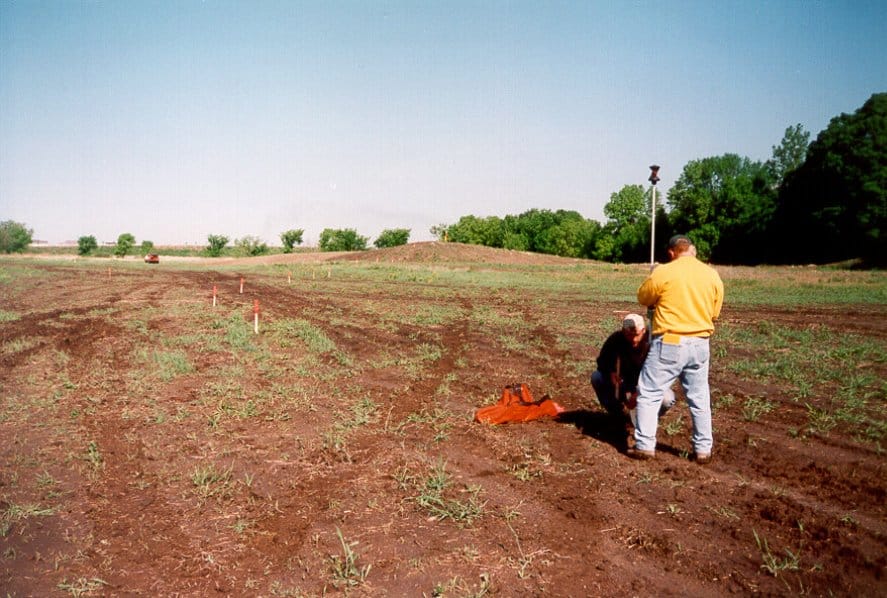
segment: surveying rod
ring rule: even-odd
[[[651,241],[650,264],[650,273],[655,267],[655,225],[656,203],[656,183],[660,180],[658,173],[660,166],[655,164],[649,167],[651,171],[649,179],[651,183]],[[648,306],[647,317],[649,321],[648,332],[648,340],[652,341],[653,319],[654,310],[652,306]]]

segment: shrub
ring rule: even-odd
[[[10,220],[0,223],[0,250],[4,253],[23,252],[32,241],[33,231],[29,229],[23,224],[15,222]]]
[[[407,244],[409,239],[410,233],[410,229],[384,229],[373,243],[378,248],[385,248],[398,246]]]
[[[213,257],[217,257],[221,255],[222,251],[229,241],[228,237],[221,235],[211,235],[208,236],[208,242],[207,253]]]
[[[92,235],[87,236],[83,236],[79,237],[78,242],[78,254],[82,256],[88,255],[98,248],[98,244],[96,238]]]
[[[249,256],[256,256],[266,254],[268,251],[268,246],[257,237],[253,236],[246,236],[242,238],[235,240],[235,245],[242,254]]]
[[[141,255],[145,255],[151,253],[154,248],[154,243],[149,240],[144,240],[141,244]]]
[[[303,238],[303,229],[293,229],[281,233],[280,237],[283,244],[284,253],[291,253],[294,245],[301,245]]]
[[[132,249],[135,244],[135,237],[129,233],[124,233],[118,236],[117,244],[114,250],[114,254],[119,257],[125,257]]]
[[[321,251],[351,251],[366,250],[368,238],[358,235],[356,231],[352,229],[324,229],[321,233],[319,243]]]

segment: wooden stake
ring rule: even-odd
[[[217,303],[217,285],[213,285],[213,292],[212,303],[213,307],[216,307]]]
[[[253,309],[254,313],[254,333],[257,334],[259,333],[259,299],[254,300],[254,305]]]
[[[240,291],[239,289],[240,294],[243,294],[244,284],[244,279],[242,276],[240,279]]]

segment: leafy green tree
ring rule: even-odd
[[[617,255],[616,240],[614,236],[608,232],[605,224],[597,238],[593,248],[589,257],[597,260],[606,261],[622,261],[614,257]]]
[[[567,211],[559,210],[555,213],[550,210],[533,208],[515,216],[506,216],[504,221],[511,248],[518,249],[514,245],[525,244],[524,250],[547,253],[541,246],[542,234],[547,230],[571,218]]]
[[[98,244],[95,236],[90,235],[88,236],[83,236],[79,237],[78,242],[78,254],[82,256],[88,255],[98,248]]]
[[[859,258],[870,266],[887,266],[887,92],[872,95],[855,113],[836,116],[810,146],[804,164],[787,174],[779,193],[779,204],[774,235],[777,261],[794,263],[823,263]]]
[[[626,185],[618,192],[611,194],[610,200],[604,207],[604,214],[608,217],[608,221],[603,228],[601,237],[610,237],[606,240],[602,239],[596,245],[592,255],[598,259],[627,262],[641,262],[649,252],[650,210],[652,198],[651,193],[645,191],[642,185]],[[657,201],[658,206],[661,210],[661,204]]]
[[[802,165],[805,160],[810,143],[810,133],[805,130],[801,124],[787,128],[780,144],[772,148],[772,158],[766,162],[766,167],[771,180],[778,186],[782,184],[787,174],[795,170]]]
[[[268,248],[267,244],[257,237],[248,235],[240,239],[235,239],[235,246],[242,255],[253,256],[263,255],[268,252]]]
[[[758,263],[766,252],[765,236],[776,207],[774,190],[764,164],[732,153],[689,162],[668,195],[670,229],[690,235],[701,258],[709,258],[719,263]]]
[[[136,242],[135,237],[129,233],[124,233],[119,236],[114,251],[115,256],[123,258],[133,249]]]
[[[208,242],[207,253],[212,257],[219,257],[229,241],[229,237],[222,235],[214,235],[212,234],[208,236]]]
[[[319,244],[321,251],[359,251],[367,249],[368,238],[358,235],[354,229],[324,229],[321,233],[319,240]]]
[[[303,241],[303,229],[292,229],[281,233],[280,237],[283,244],[284,253],[290,253],[293,251],[294,245],[301,245]]]
[[[385,248],[398,246],[408,244],[410,233],[410,229],[401,229],[384,229],[373,243],[378,248]]]
[[[9,220],[0,222],[0,250],[4,253],[20,253],[25,251],[32,241],[33,235],[33,230],[29,229],[23,224]]]
[[[471,215],[464,216],[455,224],[447,226],[443,225],[432,228],[432,233],[442,234],[451,241],[493,247],[547,253],[564,256],[589,257],[593,254],[596,244],[589,239],[595,239],[600,232],[600,223],[584,219],[577,211],[558,210],[554,212],[549,210],[531,209],[517,216],[507,215],[504,219],[496,216],[481,218]]]
[[[610,200],[604,207],[604,213],[617,229],[628,227],[646,218],[649,222],[645,192],[642,185],[625,185],[620,191],[611,194]]]
[[[561,222],[544,230],[537,238],[538,252],[567,257],[590,257],[596,245],[597,237],[600,231],[600,224],[596,221],[580,218],[573,218],[565,219]]]
[[[511,231],[506,231],[503,240],[503,248],[508,249],[522,251],[529,251],[530,247],[530,241],[525,234]]]
[[[148,254],[152,252],[154,248],[154,243],[149,240],[143,240],[140,247],[141,251],[140,252],[143,256]]]
[[[490,247],[503,247],[505,228],[502,218],[494,216],[481,218],[471,215],[460,217],[458,222],[448,227],[449,241],[469,244],[482,245]]]
[[[507,231],[526,238],[527,248],[530,251],[566,256],[583,257],[590,257],[593,251],[585,245],[585,233],[592,231],[595,236],[600,232],[600,224],[595,222],[593,227],[589,228],[586,220],[576,211],[559,209],[555,211],[533,208],[515,217],[507,216],[505,220]],[[570,241],[578,244],[568,249],[562,245]],[[577,236],[576,231],[586,231]],[[553,239],[559,239],[558,243],[553,243]]]

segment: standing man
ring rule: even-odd
[[[655,456],[658,413],[664,397],[664,390],[679,378],[683,387],[693,423],[692,442],[696,461],[701,464],[711,461],[713,443],[708,375],[710,359],[709,337],[714,332],[714,320],[720,315],[724,294],[723,283],[716,270],[695,258],[695,248],[689,238],[683,235],[675,235],[668,242],[669,263],[656,267],[638,289],[637,297],[640,304],[654,308],[651,346],[639,378],[635,448],[628,451],[629,456],[638,459],[649,459]]]

